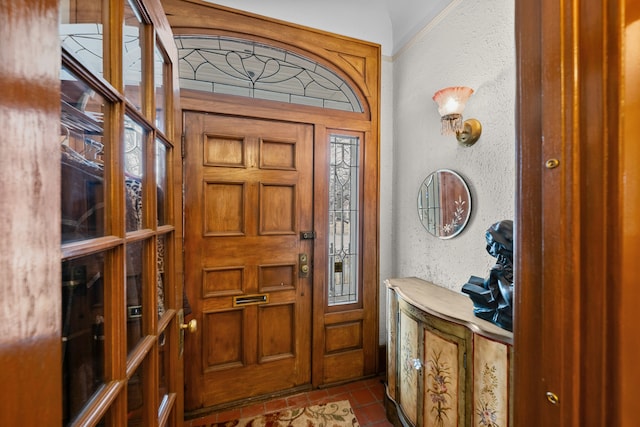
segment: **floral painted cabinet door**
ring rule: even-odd
[[[468,377],[466,364],[468,347],[470,343],[470,335],[468,330],[462,326],[443,321],[431,316],[426,316],[424,320],[423,333],[423,358],[424,362],[423,381],[422,417],[420,425],[424,427],[449,427],[466,426],[468,422],[466,414],[467,404]]]
[[[510,367],[509,366],[509,354],[512,347],[506,344],[475,334],[473,338],[474,352],[473,370],[474,374],[473,387],[473,426],[492,427],[504,427],[509,425],[509,392],[508,388]]]
[[[400,301],[398,321],[398,380],[397,384],[398,400],[404,425],[420,427],[455,427],[468,425],[466,391],[470,389],[466,366],[467,351],[471,342],[471,335],[465,327],[441,320],[429,315],[404,301]]]
[[[449,337],[443,336],[434,331],[425,328],[424,335],[425,367],[424,376],[423,427],[453,427],[465,425],[464,372],[465,342],[454,336]]]
[[[400,317],[399,328],[400,332],[399,353],[399,393],[399,401],[405,416],[413,425],[417,425],[418,409],[418,379],[422,365],[419,355],[419,344],[418,340],[419,330],[419,324],[415,319],[407,315],[404,311],[400,311]]]

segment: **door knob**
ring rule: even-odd
[[[184,324],[180,324],[180,329],[183,330],[187,330],[191,333],[193,333],[197,331],[197,320],[195,319],[193,319],[188,322],[189,323]]]

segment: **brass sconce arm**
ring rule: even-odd
[[[480,122],[476,119],[469,119],[464,121],[463,126],[463,130],[456,132],[456,138],[461,145],[468,146],[472,146],[479,139],[482,132],[482,127]]]

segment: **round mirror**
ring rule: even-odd
[[[471,208],[471,196],[468,186],[461,176],[451,170],[441,169],[430,174],[422,183],[418,196],[418,214],[421,222],[428,232],[441,239],[449,239],[461,233],[470,218]]]

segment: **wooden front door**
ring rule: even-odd
[[[311,382],[311,271],[313,240],[302,238],[300,233],[313,230],[313,131],[309,125],[195,113],[185,113],[185,283],[195,316],[202,327],[187,345],[185,367],[187,410],[217,405],[275,391],[291,389]]]

